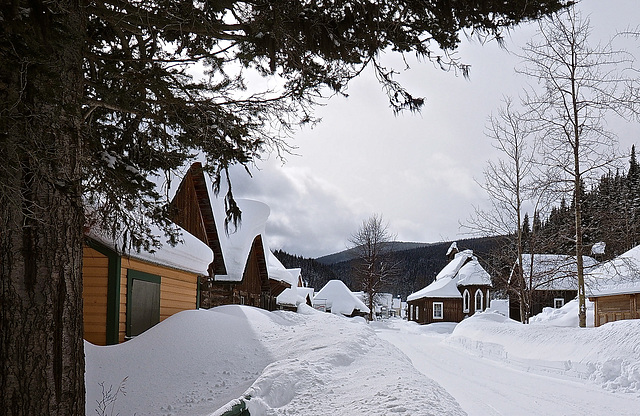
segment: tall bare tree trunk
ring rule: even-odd
[[[24,2],[13,8],[3,6],[0,34],[0,151],[3,157],[0,173],[0,308],[0,354],[3,364],[0,374],[0,408],[5,415],[79,415],[85,413],[83,330],[82,311],[82,241],[83,212],[81,194],[81,140],[82,58],[84,34],[84,10],[79,1]]]

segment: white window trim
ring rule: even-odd
[[[443,306],[443,302],[433,302],[432,306],[433,308],[433,319],[443,319],[443,313],[444,315]],[[440,307],[440,314],[438,317],[436,314],[436,305],[439,305]]]
[[[463,313],[469,313],[470,309],[470,294],[468,290],[469,289],[465,289],[463,293]]]
[[[419,306],[416,305],[415,312],[415,321],[418,322],[419,320],[419,308],[420,310]]]
[[[554,298],[554,308],[557,309],[558,309],[564,306],[565,302],[564,298]],[[561,303],[561,305],[559,307],[557,306],[556,305],[559,300]]]
[[[480,289],[477,289],[477,290],[474,297],[474,306],[476,313],[477,311],[481,311],[483,310],[484,302],[484,295]],[[478,299],[480,299],[480,308],[478,308]]]

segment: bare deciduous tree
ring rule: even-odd
[[[398,266],[391,256],[395,235],[390,232],[388,224],[384,222],[381,215],[375,214],[363,221],[358,230],[348,239],[356,255],[353,268],[354,282],[360,286],[367,296],[367,305],[370,310],[369,320],[373,320],[375,302],[377,297],[398,273]]]
[[[586,326],[586,316],[583,256],[583,235],[581,197],[583,184],[592,179],[617,160],[616,136],[607,130],[604,121],[605,116],[612,112],[622,114],[621,99],[624,80],[623,71],[631,62],[630,56],[622,51],[613,50],[611,45],[591,46],[589,42],[590,26],[588,19],[583,19],[574,7],[567,11],[540,23],[537,36],[524,47],[523,56],[525,63],[518,71],[538,81],[538,88],[533,87],[527,90],[523,99],[530,120],[534,123],[540,144],[541,160],[549,170],[549,183],[556,185],[558,190],[572,195],[575,218],[575,236],[568,236],[575,244],[577,271],[580,327]]]

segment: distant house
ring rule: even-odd
[[[319,310],[349,317],[369,315],[370,310],[341,280],[331,280],[313,297],[313,307]]]
[[[446,255],[451,256],[451,260],[438,274],[433,282],[421,290],[411,294],[407,297],[408,309],[408,320],[424,324],[439,322],[459,322],[478,311],[484,311],[489,305],[489,291],[492,286],[490,276],[481,266],[471,250],[452,253],[458,250],[454,245]]]
[[[298,306],[302,303],[306,303],[311,307],[311,298],[307,299],[306,296],[309,292],[304,291],[302,287],[303,283],[301,276],[301,268],[294,268],[292,269],[287,269],[290,275],[290,281],[291,287],[286,289],[277,297],[276,302],[280,309],[296,311]]]
[[[518,287],[520,279],[524,278],[525,287],[532,287],[532,296],[531,315],[537,315],[546,307],[559,308],[577,296],[577,265],[575,256],[548,254],[523,254],[523,273],[519,269],[516,261],[509,280],[510,287]],[[520,306],[518,297],[510,296],[510,318],[520,321]],[[597,265],[597,261],[593,257],[583,256],[583,262],[585,273]]]
[[[640,319],[640,246],[637,246],[610,261],[601,264],[589,272],[585,280],[587,296],[594,304],[595,326],[599,326],[608,322],[629,319]]]
[[[213,259],[213,253],[209,247],[182,229],[181,236],[183,243],[174,247],[166,243],[153,253],[132,250],[125,253],[121,253],[122,242],[115,242],[97,230],[92,229],[87,231],[83,256],[83,304],[84,338],[95,345],[108,345],[120,343],[143,332],[159,322],[180,311],[197,308],[199,300],[198,284],[200,276],[208,276],[208,268]],[[157,229],[155,234],[160,237],[164,234]]]
[[[205,176],[199,163],[194,163],[188,171],[171,203],[174,215],[174,221],[199,238],[209,246],[214,253],[214,260],[210,268],[209,275],[201,280],[202,307],[211,307],[228,304],[244,304],[271,310],[277,309],[276,297],[291,286],[291,276],[270,251],[264,238],[265,232],[265,225],[271,211],[266,204],[257,201],[237,199],[236,201],[242,213],[242,220],[237,229],[222,233],[218,230],[224,230],[224,219],[226,215],[223,202],[208,192],[210,184]]]

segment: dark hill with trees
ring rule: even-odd
[[[437,274],[447,263],[446,253],[452,241],[436,243],[403,243],[408,245],[399,244],[395,247],[413,247],[409,249],[402,249],[394,251],[392,261],[397,262],[399,271],[397,278],[390,282],[386,290],[405,299],[409,294],[422,288],[432,282]],[[273,252],[286,268],[301,267],[303,277],[308,284],[318,290],[324,286],[330,279],[338,279],[343,281],[353,290],[360,290],[352,283],[352,264],[349,258],[348,250],[318,259],[304,258],[278,250]],[[493,257],[489,254],[498,247],[501,237],[488,237],[460,240],[456,241],[459,250],[472,249],[487,270],[493,269],[489,259]],[[326,263],[331,259],[337,260],[331,263]]]

